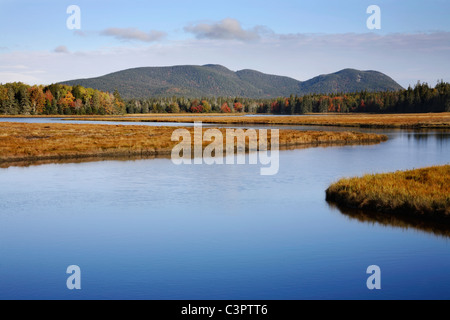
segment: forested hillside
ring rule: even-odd
[[[113,73],[97,78],[73,80],[62,82],[68,85],[79,85],[104,91],[111,92],[117,89],[124,98],[170,97],[174,96],[190,98],[207,97],[220,97],[273,98],[294,94],[299,96],[316,93],[328,94],[342,92],[353,92],[366,90],[371,92],[384,91],[393,91],[403,89],[400,85],[389,77],[379,72],[373,71],[362,71],[351,69],[345,69],[336,73],[319,76],[303,82],[287,77],[266,74],[252,70],[243,70],[234,72],[220,65],[207,65],[201,66],[150,67],[130,69]]]

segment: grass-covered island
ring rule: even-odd
[[[165,127],[118,125],[84,124],[47,124],[2,122],[0,126],[0,167],[23,164],[27,165],[42,161],[52,162],[77,160],[91,158],[95,160],[99,158],[170,156],[173,148],[179,143],[171,140],[172,134],[177,127]],[[387,140],[387,136],[378,134],[351,132],[279,130],[279,145],[281,149],[288,148],[300,148],[316,146],[355,144],[368,144],[379,143]],[[269,129],[267,138],[270,146],[271,136]],[[193,136],[194,128],[186,128]],[[225,137],[226,128],[219,129]],[[204,149],[210,142],[205,141],[202,145]],[[249,143],[246,139],[246,148]]]
[[[400,171],[393,173],[378,174],[366,175],[362,177],[348,178],[343,179],[330,186],[326,192],[327,201],[332,202],[342,207],[365,209],[401,216],[412,216],[426,218],[432,220],[444,220],[448,222],[450,219],[450,165],[445,165],[406,171]]]

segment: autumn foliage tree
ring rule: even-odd
[[[71,114],[71,112],[70,108],[74,107],[74,102],[75,98],[71,92],[69,90],[63,97],[62,96],[58,102],[58,103],[62,112],[61,113],[67,114]]]
[[[52,114],[53,112],[52,108],[53,104],[54,97],[53,96],[50,90],[47,89],[44,94],[45,102],[45,106],[46,112],[44,113],[48,114]]]
[[[202,100],[202,102],[203,112],[207,113],[211,112],[212,109],[210,103],[206,100]]]
[[[120,94],[117,89],[116,89],[113,94],[113,101],[115,110],[114,111],[115,114],[123,114],[126,112],[125,105],[125,104]]]
[[[28,90],[31,106],[31,110],[32,114],[41,114],[43,113],[45,104],[46,104],[46,100],[42,87],[34,86],[28,89]]]
[[[238,102],[237,102],[235,103],[234,104],[234,108],[235,112],[239,113],[243,112],[244,107],[242,103]]]
[[[227,103],[223,103],[220,109],[221,112],[224,113],[231,113],[231,110]]]

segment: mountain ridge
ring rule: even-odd
[[[267,74],[256,70],[248,69],[233,71],[221,65],[215,64],[208,64],[203,66],[193,65],[184,65],[161,67],[143,67],[127,69],[107,74],[99,77],[64,81],[59,83],[73,86],[79,85],[104,91],[113,92],[116,88],[124,98],[142,98],[159,96],[164,97],[171,96],[198,97],[213,97],[211,96],[258,98],[271,98],[294,95],[300,96],[315,93],[319,94],[342,93],[361,91],[393,91],[403,89],[398,83],[388,76],[380,72],[372,70],[364,71],[348,68],[329,74],[323,74],[305,81],[300,81],[290,77]]]

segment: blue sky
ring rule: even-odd
[[[290,76],[299,80],[306,80],[319,74],[335,72],[347,67],[365,70],[376,70],[386,73],[405,87],[420,80],[434,85],[439,78],[450,82],[450,1],[441,0],[421,1],[388,0],[380,1],[350,0],[338,1],[334,0],[302,1],[283,0],[273,1],[250,0],[206,1],[202,0],[176,1],[55,0],[0,0],[0,82],[18,81],[44,84],[71,79],[97,76],[131,67],[218,63],[234,70],[249,68],[268,73]],[[369,30],[365,23],[370,15],[365,12],[369,5],[378,5],[381,10],[381,30]],[[81,30],[69,30],[65,24],[70,15],[66,13],[68,5],[77,5],[81,11]]]

